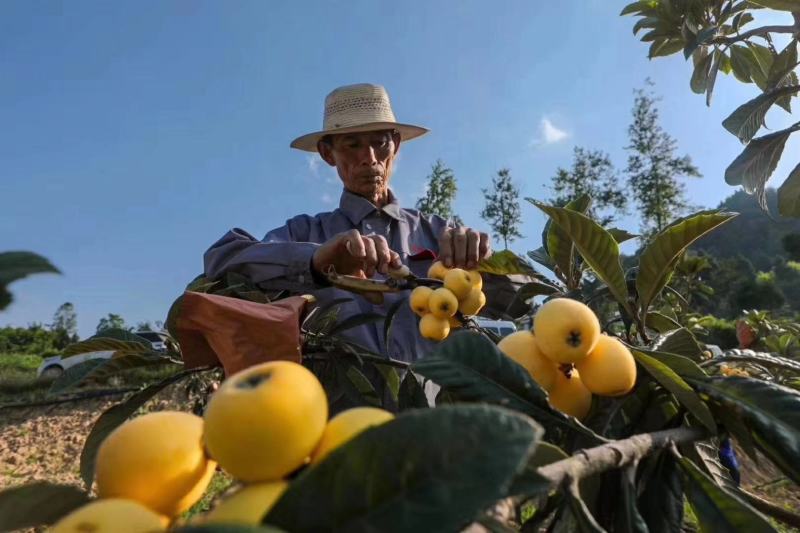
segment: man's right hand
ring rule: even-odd
[[[387,274],[390,269],[395,269],[402,266],[399,254],[390,249],[385,238],[380,235],[363,235],[354,229],[343,233],[338,234],[320,246],[315,252],[312,258],[312,267],[315,271],[324,275],[329,266],[333,266],[338,274],[351,275],[370,279],[377,272]]]

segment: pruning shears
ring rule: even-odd
[[[355,276],[338,274],[331,265],[325,273],[326,277],[330,284],[338,288],[359,294],[372,303],[378,305],[383,303],[385,293],[394,293],[413,289],[419,286],[427,286],[437,288],[442,286],[443,282],[437,279],[417,277],[404,265],[398,269],[390,270],[386,279],[368,279]]]

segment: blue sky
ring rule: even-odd
[[[706,177],[687,183],[692,202],[712,206],[734,191],[723,182],[724,169],[742,148],[719,124],[734,108],[756,94],[756,88],[720,78],[711,109],[687,88],[691,68],[680,55],[648,62],[646,46],[630,34],[634,19],[617,16],[625,2],[582,0],[554,2],[462,0],[269,2],[265,1],[142,1],[136,2],[7,0],[0,3],[0,233],[0,250],[30,249],[48,257],[64,274],[33,277],[11,285],[17,301],[0,316],[0,325],[48,321],[62,301],[75,303],[81,336],[91,335],[100,317],[111,311],[131,322],[162,319],[187,282],[202,270],[202,252],[230,227],[239,226],[260,237],[298,212],[314,213],[335,208],[341,188],[335,173],[322,162],[287,146],[294,137],[320,128],[323,97],[335,86],[367,81],[388,87],[398,120],[430,127],[431,134],[402,146],[393,185],[402,202],[410,207],[421,194],[432,163],[439,157],[456,172],[460,189],[455,209],[470,226],[487,229],[479,214],[482,204],[481,190],[500,167],[509,167],[524,196],[548,198],[547,184],[557,167],[570,165],[573,145],[608,151],[618,168],[625,165],[626,133],[634,89],[650,76],[661,96],[662,126],[678,139],[681,153],[689,153]],[[544,218],[527,202],[523,207],[525,237],[511,246],[520,253],[537,247]],[[767,118],[772,128],[788,125],[791,117],[779,110]],[[789,175],[791,158],[784,158],[775,179]],[[635,231],[638,221],[630,216],[618,225]],[[800,151],[796,138],[787,145],[787,154]],[[777,12],[768,21],[783,22]]]

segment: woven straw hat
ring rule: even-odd
[[[290,147],[311,152],[317,152],[317,142],[326,135],[393,129],[399,132],[403,141],[407,141],[425,134],[430,130],[417,126],[398,123],[392,110],[388,94],[383,86],[368,84],[356,84],[337,88],[326,96],[322,130],[299,137],[291,143]]]

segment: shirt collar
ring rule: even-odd
[[[397,220],[401,219],[400,207],[396,197],[391,190],[388,191],[389,201],[386,205],[379,209],[367,199],[357,195],[345,189],[341,195],[339,208],[348,218],[353,225],[359,225],[363,219],[376,211],[381,211],[393,218]]]

